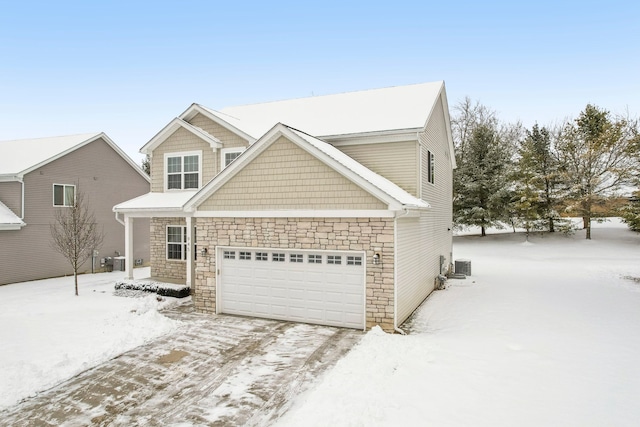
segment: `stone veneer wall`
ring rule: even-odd
[[[215,246],[222,246],[265,248],[339,250],[363,250],[367,253],[366,274],[366,328],[378,325],[388,332],[394,332],[394,220],[390,218],[198,218],[196,222],[198,248],[208,247],[210,256],[197,258],[195,289],[192,293],[196,310],[201,312],[215,313],[216,295],[216,267]],[[375,247],[380,249],[381,263],[375,266],[372,262]]]
[[[174,260],[167,260],[166,249],[167,251],[166,238],[166,227],[169,225],[186,225],[185,218],[152,218],[150,222],[150,245],[151,267],[151,275],[152,277],[186,281],[186,261]]]

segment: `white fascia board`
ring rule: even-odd
[[[158,210],[156,209],[114,209],[114,212],[125,215],[127,217],[147,218],[158,217],[186,217],[192,215],[185,213],[183,209],[179,208],[175,208],[173,209]]]
[[[243,167],[254,159],[270,146],[280,135],[279,133],[274,131],[278,125],[277,125],[255,143],[251,145],[234,161],[224,169],[188,201],[185,205],[185,211],[195,211],[197,207],[240,171]]]
[[[83,141],[78,144],[63,151],[49,158],[20,172],[20,175],[23,176],[45,165],[65,156],[66,155],[90,143],[103,136],[107,136],[103,133],[96,133],[96,134]]]
[[[26,226],[25,222],[20,224],[0,224],[0,231],[14,231],[21,230],[22,227]]]
[[[180,118],[175,118],[161,130],[146,144],[140,149],[140,153],[151,155],[152,151],[174,133],[178,128],[182,127],[199,138],[209,143],[213,150],[223,147],[221,141],[209,134],[205,131],[195,126],[194,126]]]
[[[7,175],[0,175],[0,182],[21,182],[23,179],[23,175],[19,175],[9,174]]]
[[[311,210],[274,210],[252,211],[197,211],[192,215],[197,218],[221,218],[225,217],[248,218],[256,217],[263,218],[338,218],[342,217],[357,218],[391,218],[396,216],[396,212],[388,210],[319,210],[313,209]]]
[[[181,119],[187,121],[199,114],[201,114],[223,127],[233,133],[248,141],[249,144],[253,144],[256,140],[256,138],[250,135],[233,125],[229,123],[208,109],[196,103],[194,103],[178,117]]]
[[[402,129],[390,131],[371,132],[356,134],[337,135],[325,136],[319,136],[318,138],[337,147],[341,146],[382,143],[414,141],[417,140],[417,133],[423,128],[412,128],[408,129]]]

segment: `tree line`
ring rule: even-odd
[[[478,102],[466,98],[454,107],[451,122],[457,165],[454,175],[454,223],[456,227],[478,226],[484,236],[488,227],[520,227],[526,230],[527,239],[532,231],[569,231],[572,226],[567,216],[582,217],[587,240],[591,238],[591,220],[603,215],[619,215],[634,231],[640,231],[640,197],[631,198],[616,209],[603,210],[602,206],[610,206],[612,200],[636,190],[640,184],[640,124],[637,118],[612,114],[607,110],[588,104],[577,118],[548,126],[535,125],[526,129],[521,123],[502,123],[494,111]]]

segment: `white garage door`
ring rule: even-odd
[[[365,324],[365,254],[361,252],[335,252],[300,250],[258,249],[217,247],[219,269],[218,284],[218,312],[225,313],[362,329]]]

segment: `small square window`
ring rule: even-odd
[[[221,154],[221,169],[225,168],[229,165],[237,158],[241,155],[245,148],[225,148],[227,149],[222,149]]]
[[[256,252],[256,260],[259,261],[268,261],[268,253],[264,252]]]
[[[321,264],[322,262],[322,255],[310,254],[312,255],[308,255],[308,263],[314,263]]]
[[[240,251],[239,254],[239,259],[242,260],[250,260],[252,259],[251,252]]]
[[[360,256],[347,256],[347,265],[353,265],[358,266],[362,265],[362,257]]]
[[[295,263],[302,263],[303,261],[303,254],[290,254],[290,262]]]
[[[224,259],[235,259],[235,251],[224,251],[223,255]]]
[[[283,253],[273,253],[272,256],[272,261],[277,262],[284,262],[285,260],[285,254]]]
[[[333,255],[328,255],[327,258],[327,264],[332,264],[336,265],[341,264],[341,256]]]

